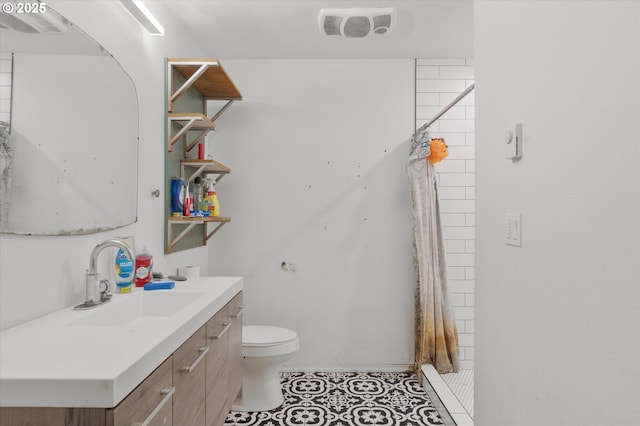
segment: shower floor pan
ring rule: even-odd
[[[426,364],[422,366],[422,371],[424,376],[436,393],[455,422],[456,426],[473,426],[473,390],[474,374],[473,370],[462,370],[456,373],[439,374],[432,365]]]

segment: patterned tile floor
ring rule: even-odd
[[[442,420],[425,391],[420,385],[415,374],[391,372],[376,373],[328,372],[312,373],[288,372],[281,375],[285,401],[281,407],[266,412],[231,412],[226,419],[225,426],[294,426],[302,425],[325,426],[369,426],[373,425],[396,426],[420,426],[443,425]]]

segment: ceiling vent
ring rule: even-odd
[[[374,33],[379,35],[388,33],[391,29],[395,21],[396,13],[395,8],[351,8],[347,9],[321,9],[319,15],[319,24],[321,32],[328,36],[341,36],[351,38],[362,38]]]

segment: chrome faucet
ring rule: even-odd
[[[97,259],[102,250],[108,247],[115,247],[124,250],[129,259],[134,260],[134,256],[132,250],[123,241],[116,239],[109,239],[95,246],[91,253],[90,260],[89,270],[87,270],[85,282],[86,286],[86,301],[74,307],[75,310],[80,310],[89,309],[109,301],[112,296],[109,292],[109,282],[107,279],[101,280],[100,275],[97,271]]]

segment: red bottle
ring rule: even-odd
[[[135,259],[135,287],[142,287],[147,283],[151,282],[152,278],[152,267],[153,261],[151,253],[145,247],[141,251],[136,254]]]
[[[190,213],[192,204],[192,197],[193,196],[189,195],[185,198],[184,203],[184,207],[183,216],[188,217],[190,217]]]

